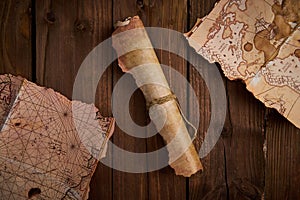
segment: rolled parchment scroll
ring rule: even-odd
[[[119,65],[122,69],[123,72],[127,72],[132,74],[138,86],[144,94],[151,119],[157,128],[162,127],[159,131],[161,135],[167,144],[167,148],[169,153],[169,163],[172,168],[174,168],[176,174],[188,177],[195,173],[203,168],[198,155],[192,142],[181,113],[176,97],[170,89],[162,70],[159,62],[142,22],[137,15],[124,21],[116,23],[116,29],[113,34],[112,40],[112,44],[116,51],[119,57]],[[129,31],[127,35],[125,31]]]

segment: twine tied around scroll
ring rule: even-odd
[[[190,122],[187,119],[183,113],[183,112],[180,105],[176,95],[171,91],[172,92],[168,95],[158,98],[156,98],[151,101],[146,103],[146,107],[148,111],[153,105],[160,105],[172,100],[175,100],[176,103],[181,115],[186,123],[191,127],[194,131],[193,137],[190,139],[194,140],[196,138],[197,134],[197,130],[195,126]]]

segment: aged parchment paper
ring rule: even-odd
[[[198,53],[211,62],[219,62],[225,74],[229,79],[241,79],[246,83],[247,89],[251,92],[268,107],[274,108],[300,129],[300,117],[299,113],[300,107],[300,29],[300,0],[221,0],[215,7],[210,14],[202,19],[199,19],[191,31],[185,34],[190,44]]]
[[[137,15],[124,22],[119,22],[117,28],[113,34],[112,41],[113,45],[119,56],[119,65],[124,72],[128,72],[132,74],[138,86],[142,91],[145,97],[149,111],[149,114],[151,119],[157,127],[160,127],[161,123],[166,119],[160,132],[160,134],[168,145],[169,159],[169,163],[172,168],[174,168],[176,174],[188,177],[200,170],[203,169],[197,153],[192,142],[183,119],[175,96],[170,89],[155,53],[142,22]],[[129,34],[119,34],[128,30],[135,30]],[[142,84],[145,83],[154,83],[152,84]]]
[[[95,106],[86,104],[76,101],[71,102],[67,98],[51,89],[37,86],[37,85],[23,78],[10,75],[0,75],[0,154],[0,199],[10,200],[11,199],[45,199],[49,200],[58,199],[88,199],[89,183],[98,163],[98,159],[105,156],[106,142],[112,134],[114,122],[112,118],[102,117]]]

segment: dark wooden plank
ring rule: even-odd
[[[264,189],[264,156],[263,152],[264,134],[264,106],[257,100],[250,93],[246,91],[244,84],[227,80],[227,92],[228,108],[226,122],[220,139],[212,151],[202,160],[204,165],[204,171],[202,174],[195,176],[190,179],[190,199],[236,199],[260,198]],[[207,97],[206,91],[202,88],[200,103],[201,113],[203,113],[203,109],[207,108],[210,102],[201,103],[202,99],[209,101],[209,97]],[[209,122],[204,120],[204,124],[200,125],[200,134],[206,131]],[[209,114],[202,114],[203,119],[209,119]],[[193,84],[198,79],[192,76]],[[196,145],[200,145],[201,141],[196,140]],[[198,83],[200,90],[203,82]]]
[[[197,18],[201,18],[209,14],[210,12],[213,8],[216,2],[217,4],[218,0],[207,0],[209,1],[201,0],[200,1],[194,0],[189,0],[189,19],[190,25],[189,23],[189,28],[192,28],[195,23],[197,19]]]
[[[36,4],[37,18],[36,22],[37,26],[37,82],[42,85],[53,88],[55,90],[60,92],[70,98],[72,94],[72,89],[75,76],[80,63],[75,63],[75,58],[76,54],[83,59],[81,49],[75,49],[75,23],[77,19],[77,1],[73,1],[72,3],[65,3],[61,1],[37,1]]]
[[[245,85],[240,82],[235,82],[227,80],[228,108],[231,131],[224,139],[226,159],[227,179],[229,190],[229,198],[246,199],[260,199],[264,190],[264,167],[265,163],[263,150],[264,138],[264,105],[249,92],[246,89]]]
[[[31,36],[32,38],[31,29],[32,22],[31,19],[31,0],[18,1],[16,0],[5,0],[0,2],[0,63],[0,73],[10,73],[16,75],[20,75],[30,80],[31,80],[32,65],[32,61]]]
[[[51,4],[51,0],[49,0],[42,2],[38,1],[35,6],[36,10],[36,20],[35,18],[36,24],[36,49],[37,53],[36,62],[37,69],[36,70],[36,77],[35,77],[38,83],[42,85],[46,83],[45,76],[46,73],[45,68],[47,64],[46,57],[47,52],[46,52],[49,47],[47,46],[49,42],[48,33],[49,35],[49,26],[53,24],[55,21],[55,16],[53,15],[51,16]]]
[[[300,175],[300,130],[293,125],[285,119],[279,113],[272,109],[267,115],[266,142],[266,148],[267,152],[265,175],[265,199],[300,199],[300,189],[299,185]]]
[[[227,199],[226,173],[225,169],[226,161],[224,156],[225,152],[224,144],[222,136],[208,155],[201,160],[203,164],[204,170],[201,174],[199,173],[189,179],[189,199]],[[210,123],[211,113],[210,95],[205,82],[198,72],[196,71],[195,66],[190,66],[189,76],[191,84],[192,85],[199,100],[198,102],[200,109],[200,121],[198,131],[198,136],[193,143],[199,151]],[[197,18],[201,18],[208,14],[214,6],[215,0],[208,1],[202,0],[201,1],[189,0],[189,9],[188,11],[190,15],[189,22],[189,29],[192,28]],[[200,66],[207,65],[207,61],[202,58],[191,49],[189,53],[191,58],[197,59],[196,63]],[[190,104],[190,114],[191,116],[195,115],[195,104]],[[203,73],[208,76],[208,71],[203,67]],[[212,77],[208,80],[213,82]]]
[[[218,141],[208,155],[201,159],[204,169],[202,173],[198,173],[189,179],[189,199],[227,199],[226,176],[225,149],[224,144],[223,137],[220,137]],[[190,66],[190,80],[192,85],[199,100],[198,102],[200,110],[200,119],[197,138],[193,141],[198,151],[200,150],[203,141],[206,135],[208,128],[210,124],[211,115],[211,111],[210,94],[206,85],[207,83],[201,78],[200,74],[196,71],[195,66]],[[207,65],[207,62],[193,51],[191,50],[190,55],[194,54],[193,57],[198,59],[198,66]],[[196,112],[194,103],[190,103],[190,116],[196,116]],[[208,72],[205,68],[201,71],[204,75],[209,76]],[[213,82],[213,78],[209,79],[210,84],[214,84]],[[226,130],[224,130],[223,135],[227,134]]]
[[[71,99],[74,80],[81,64],[90,51],[100,43],[109,37],[112,31],[112,2],[108,1],[95,1],[91,0],[85,1],[75,0],[66,2],[57,0],[51,1],[36,1],[37,47],[37,82],[42,85],[53,88]],[[90,199],[112,199],[112,169],[99,163],[91,182]],[[110,102],[112,89],[112,67],[108,67],[101,79],[98,86],[96,98],[96,105],[104,116],[111,116],[111,110]],[[82,100],[86,100],[86,96],[93,88],[91,75],[89,75],[82,86]]]
[[[113,199],[147,199],[148,192],[147,173],[129,173],[117,170],[113,170]],[[113,143],[119,147],[128,151],[135,152],[139,153],[146,152],[146,140],[144,139],[137,138],[127,135],[130,134],[121,130],[120,127],[116,126],[113,138]],[[145,100],[140,90],[136,91],[131,98],[129,108],[131,115],[133,121],[142,126],[147,124],[147,118],[145,106]],[[122,20],[130,16],[137,15],[138,11],[137,4],[135,0],[113,0],[113,21],[115,22],[119,20]],[[115,63],[113,71],[114,86],[124,73],[121,70],[117,65],[117,63]],[[126,162],[126,158],[120,158],[120,162]],[[114,157],[121,156],[114,153],[113,155]],[[124,120],[128,120],[124,118],[126,117],[119,116]],[[138,165],[141,163],[133,163],[133,165]],[[117,98],[122,98],[119,94]],[[134,82],[133,77],[130,81]],[[117,164],[122,164],[120,163],[114,163]],[[126,87],[123,88],[126,90]]]
[[[190,199],[240,199],[259,198],[263,191],[264,183],[264,166],[263,147],[264,137],[263,133],[264,121],[264,106],[248,92],[243,84],[226,80],[227,99],[228,108],[225,126],[223,129],[222,136],[210,154],[203,159],[204,166],[204,170],[203,174],[190,178]],[[199,95],[201,112],[200,135],[206,131],[209,121],[205,120],[210,118],[209,94],[202,81],[195,80],[196,72],[192,67],[190,75],[192,83]],[[203,17],[208,14],[213,7],[216,1],[196,1],[190,0],[190,7],[191,19],[190,17],[191,28],[197,17]],[[201,145],[201,141],[196,141],[197,146]]]
[[[177,31],[181,33],[185,32],[187,21],[187,1],[177,0],[167,0],[165,1],[144,1],[141,8],[141,16],[144,22],[145,26],[166,28]],[[176,176],[174,170],[169,166],[160,170],[148,173],[149,183],[149,199],[186,199],[186,178],[182,176]],[[187,106],[186,101],[187,92],[184,84],[177,79],[172,72],[172,69],[182,74],[182,76],[186,78],[187,74],[187,68],[186,61],[182,58],[167,51],[156,49],[156,52],[159,59],[160,63],[168,67],[164,72],[168,80],[170,85],[177,88],[177,93],[175,94],[185,102],[180,106],[183,108]],[[154,137],[152,137],[147,140],[147,151],[151,152],[165,146],[162,139],[158,134]],[[163,46],[163,41],[168,41],[174,43],[177,41],[171,41],[169,37],[163,38],[158,34],[155,39],[159,41],[160,39]],[[181,49],[186,55],[185,49]],[[184,40],[183,36],[181,39]]]

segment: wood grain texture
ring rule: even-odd
[[[195,175],[188,179],[174,175],[174,171],[169,166],[158,171],[140,174],[127,173],[114,170],[99,163],[91,183],[90,199],[175,199],[260,199],[263,192],[265,199],[300,199],[300,193],[298,183],[300,179],[300,137],[299,130],[276,112],[272,110],[265,111],[265,107],[248,92],[243,83],[229,81],[223,78],[226,89],[228,102],[227,118],[221,137],[209,155],[202,159],[204,167],[204,172]],[[168,28],[181,32],[185,32],[193,26],[197,17],[203,17],[210,12],[217,0],[166,0],[162,1],[154,0],[116,0],[112,1],[78,0],[63,1],[57,0],[32,1],[5,0],[0,2],[0,73],[10,73],[22,75],[30,80],[36,79],[39,84],[52,88],[71,98],[73,85],[76,74],[82,62],[89,52],[101,42],[110,36],[113,31],[113,23],[117,20],[122,20],[128,16],[139,15],[146,26],[152,26]],[[156,50],[161,63],[170,66],[189,79],[197,95],[200,108],[200,118],[198,136],[194,143],[199,150],[209,125],[211,113],[210,96],[204,81],[192,65],[187,65],[185,60],[168,52]],[[96,96],[96,105],[101,111],[103,115],[111,116],[111,94],[114,86],[123,74],[116,62],[106,70],[99,83]],[[124,149],[135,152],[149,152],[164,146],[162,138],[157,136],[146,139],[139,139],[129,136],[117,126],[112,140],[115,144]],[[142,92],[138,91],[132,97],[130,103],[130,110],[133,120],[140,125],[146,125],[149,121]],[[194,102],[189,102],[182,107],[188,107],[189,116],[193,117],[195,113],[195,107]],[[94,88],[88,74],[82,88]],[[168,69],[165,75],[171,79],[171,84],[178,84]],[[205,65],[206,61],[202,60],[199,55],[195,55],[198,63]],[[31,30],[32,24],[36,24],[36,37]],[[32,55],[32,46],[36,44],[36,55]],[[82,100],[89,94],[87,90],[82,92]],[[264,158],[263,145],[264,141],[266,146],[266,159]],[[192,56],[195,52],[188,51],[188,56]],[[32,77],[32,71],[36,71],[36,77]],[[33,65],[36,61],[36,69],[32,69]],[[159,38],[162,42],[166,38]]]
[[[17,75],[21,75],[30,80],[31,80],[32,65],[32,61],[31,36],[32,38],[31,29],[31,24],[32,26],[31,17],[31,1],[29,0],[20,1],[14,0],[5,0],[0,2],[0,73],[9,73]]]
[[[221,137],[212,150],[206,157],[201,160],[203,164],[204,169],[203,173],[199,174],[190,178],[189,183],[189,199],[193,200],[202,199],[227,199],[228,193],[226,179],[226,165],[224,141]],[[192,85],[199,100],[198,102],[200,109],[200,119],[198,132],[198,136],[195,140],[194,143],[199,151],[210,123],[211,113],[210,94],[205,82],[194,66],[190,65],[189,78]],[[216,1],[200,1],[190,0],[189,9],[189,30],[192,28],[197,18],[203,17],[209,13]],[[208,65],[207,61],[199,56],[192,48],[189,52],[191,60],[192,58],[194,63],[198,63],[198,66],[203,66]],[[194,104],[190,104],[190,114],[191,116],[195,115]],[[208,76],[208,72],[206,68],[204,68],[202,73]],[[213,85],[213,78],[209,78],[210,83]]]
[[[103,40],[109,37],[112,30],[112,23],[110,14],[111,5],[106,2],[96,1],[77,1],[75,0],[71,2],[59,1],[52,1],[37,1],[36,4],[37,47],[37,82],[40,84],[45,85],[61,92],[69,98],[71,97],[74,79],[81,64],[90,51]]]
[[[54,0],[52,1],[36,1],[36,5],[37,49],[37,78],[37,82],[42,85],[55,89],[70,98],[72,97],[73,84],[78,70],[86,56],[100,43],[109,37],[112,31],[112,14],[111,16],[112,2],[103,1],[79,1],[81,0],[67,1]],[[96,199],[100,198],[107,199],[112,199],[112,169],[101,164],[100,162],[91,182],[90,199]],[[111,116],[111,110],[110,103],[112,88],[112,68],[110,65],[104,73],[101,78],[98,85],[96,97],[96,102],[87,102],[90,103],[95,103],[103,115],[107,116]],[[92,76],[95,69],[91,69],[86,75],[82,89],[82,95],[79,100],[86,102],[90,99],[86,96],[92,94],[88,92],[96,87],[92,85]]]
[[[227,102],[228,106],[226,121],[221,137],[216,145],[209,155],[203,159],[204,165],[204,173],[190,179],[190,199],[253,199],[260,198],[263,192],[264,186],[264,166],[263,147],[264,137],[263,133],[264,119],[264,110],[262,105],[250,94],[245,90],[245,86],[237,82],[226,81]],[[201,112],[200,135],[204,138],[204,133],[207,129],[210,110],[210,104],[208,90],[204,87],[205,83],[201,80],[197,81],[196,71],[192,67],[190,77],[194,86],[199,95]],[[197,17],[205,17],[213,7],[216,1],[190,1],[190,14],[191,28]],[[196,144],[201,146],[201,141],[197,140]]]
[[[181,33],[185,31],[187,20],[187,0],[181,0],[159,1],[153,1],[144,1],[143,6],[140,12],[141,17],[145,24],[145,26],[166,28],[177,31]],[[176,176],[174,170],[168,166],[161,170],[148,173],[149,185],[149,199],[153,200],[160,199],[186,199],[186,181],[187,179],[181,176]],[[178,80],[173,71],[174,69],[186,79],[187,73],[187,65],[185,60],[179,56],[163,50],[156,49],[156,53],[161,64],[165,65],[166,69],[164,71],[166,77],[171,87],[177,88],[179,92],[176,92],[177,97],[182,100],[181,107],[186,109],[187,105],[187,92],[185,84]],[[159,149],[164,146],[162,138],[158,134],[154,137],[152,137],[147,140],[147,151],[150,152]],[[158,32],[155,40],[161,41],[159,46],[159,48],[163,48],[163,41],[170,41],[170,38],[163,38]],[[182,51],[186,56],[186,49],[182,49]],[[175,43],[180,41],[171,41]],[[181,40],[185,40],[182,36]]]
[[[223,137],[225,148],[225,153],[227,176],[227,182],[229,190],[229,199],[261,199],[264,189],[264,157],[263,153],[264,133],[264,105],[257,100],[251,93],[246,90],[245,85],[240,82],[234,82],[227,80],[228,110],[229,126],[225,124],[225,128],[230,131],[225,135]]]
[[[148,199],[148,179],[146,173],[130,173],[114,170],[113,171],[113,199]],[[141,153],[146,151],[146,140],[144,139],[132,137],[123,131],[117,126],[114,133],[113,138],[113,143],[119,147],[128,151]],[[130,101],[129,110],[133,121],[141,126],[147,125],[147,116],[145,106],[145,100],[142,93],[138,89],[133,95]],[[137,15],[138,9],[136,1],[130,0],[113,0],[113,10],[112,14],[114,23],[119,20],[123,20],[128,17],[132,16]],[[117,62],[115,62],[113,72],[113,80],[114,86],[124,73],[121,70],[117,65]],[[120,162],[126,162],[126,158],[120,158]],[[134,82],[133,78],[128,81]],[[118,98],[123,98],[119,94]],[[122,89],[127,90],[126,86]],[[113,156],[118,156],[120,155],[113,154]],[[127,120],[124,116],[122,119]]]
[[[202,173],[199,173],[189,179],[189,199],[227,199],[226,176],[226,161],[224,156],[225,152],[224,142],[222,136],[208,155],[201,160],[203,164],[204,169]],[[211,113],[210,93],[208,91],[206,84],[194,67],[195,66],[190,66],[190,80],[192,85],[199,100],[198,102],[200,109],[200,119],[198,131],[198,136],[195,140],[194,143],[198,150],[199,150],[202,144],[204,138],[206,134],[210,123]],[[193,51],[188,52],[190,55],[195,54],[191,57],[199,61],[192,62],[197,64],[200,66],[207,65],[207,61],[203,59],[199,59],[199,56]],[[190,103],[190,116],[196,116],[194,103]],[[204,68],[202,73],[208,75],[208,71]],[[209,79],[211,85],[213,83],[214,79]]]
[[[267,115],[266,140],[266,147],[267,153],[265,173],[265,199],[300,199],[300,189],[299,185],[300,175],[300,145],[300,131],[277,112],[274,110],[269,110]]]

